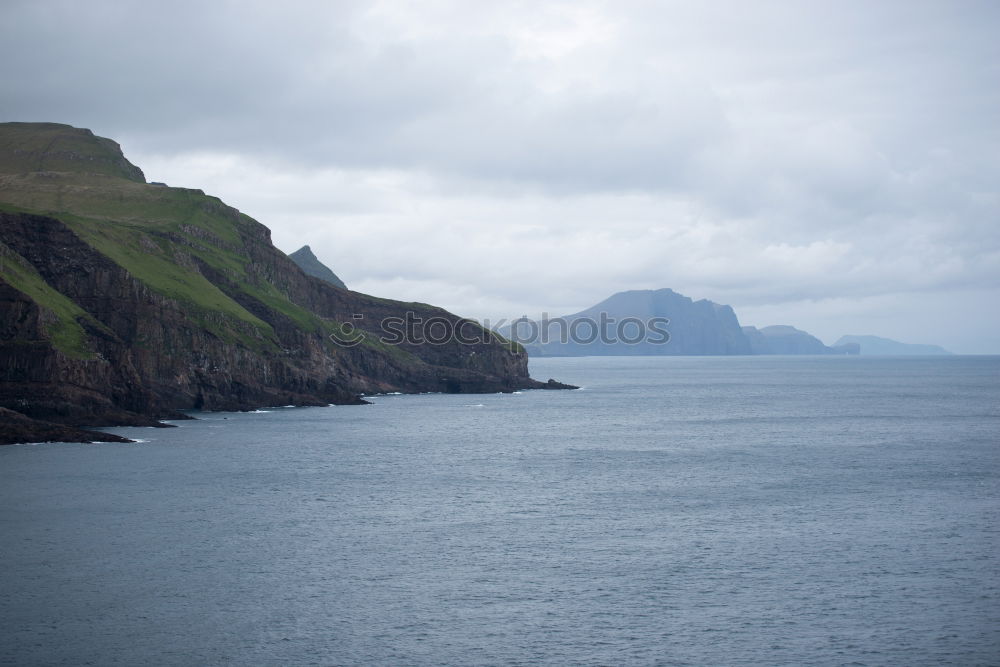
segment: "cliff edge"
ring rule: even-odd
[[[272,244],[267,227],[200,190],[150,185],[114,142],[82,129],[48,123],[0,123],[0,406],[28,418],[68,427],[155,424],[186,409],[239,410],[268,405],[314,405],[362,403],[362,394],[385,392],[495,392],[559,386],[530,379],[524,349],[463,318],[427,304],[392,301],[342,289],[307,274]],[[448,331],[462,333],[439,342]],[[407,323],[387,330],[386,323]]]

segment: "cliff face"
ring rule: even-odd
[[[492,392],[546,386],[529,378],[525,351],[444,310],[423,304],[397,302],[339,289],[307,274],[271,244],[269,229],[201,191],[146,185],[140,171],[122,157],[116,143],[68,126],[0,123],[0,405],[30,418],[71,425],[148,424],[182,409],[243,409],[276,404],[318,405],[361,402],[359,394],[394,391]],[[465,343],[448,340],[436,345],[449,328],[465,332]],[[396,335],[399,324],[386,329],[385,320],[409,322],[407,336]]]

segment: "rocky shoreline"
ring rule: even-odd
[[[52,442],[89,442],[130,443],[134,441],[124,437],[108,433],[78,428],[30,418],[12,410],[0,407],[0,445],[7,445]]]

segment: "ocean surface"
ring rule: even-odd
[[[110,429],[144,441],[137,444],[53,444],[0,447],[0,665],[1000,665],[1000,357],[880,358],[852,357],[634,357],[532,360],[532,374],[582,385],[579,391],[527,391],[518,394],[378,396],[370,406],[272,409],[255,413],[204,413],[174,429]]]

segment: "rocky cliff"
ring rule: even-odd
[[[125,159],[116,143],[83,130],[55,124],[0,123],[0,406],[27,418],[63,425],[153,424],[184,409],[238,410],[276,404],[319,405],[362,402],[361,394],[394,391],[489,392],[563,385],[539,383],[528,376],[525,350],[464,319],[428,304],[398,302],[340,289],[306,274],[271,242],[268,228],[202,191],[147,185],[141,171]],[[14,428],[8,412],[0,413],[5,432]],[[462,333],[460,343],[447,333]]]

